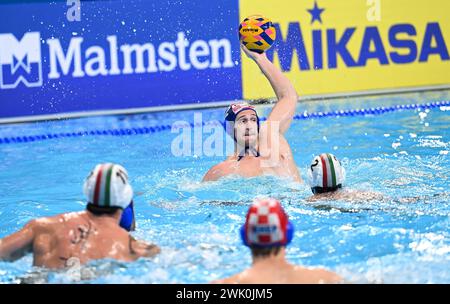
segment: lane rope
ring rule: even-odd
[[[21,136],[16,136],[0,138],[0,144],[8,144],[32,142],[61,138],[68,138],[88,136],[125,136],[156,133],[167,130],[171,130],[172,126],[170,125],[160,125],[162,126],[148,127],[126,128],[114,129],[96,130],[73,132],[50,133],[41,135]],[[303,120],[329,117],[352,116],[381,115],[386,113],[406,110],[427,109],[450,106],[450,101],[439,101],[437,102],[433,102],[421,104],[413,104],[399,105],[387,107],[380,107],[361,109],[340,110],[325,112],[317,112],[297,114],[292,118],[295,120]],[[190,127],[197,127],[211,124],[211,122],[204,122],[200,124],[189,123]],[[262,116],[259,120],[263,121],[268,118]]]

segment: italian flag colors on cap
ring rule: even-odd
[[[345,171],[338,160],[333,154],[328,153],[324,153],[320,155],[315,157],[312,162],[309,169],[310,181],[311,187],[333,188],[343,184],[345,179]]]
[[[119,207],[123,209],[129,205],[132,199],[133,191],[128,181],[128,175],[126,170],[120,165],[109,163],[97,165],[87,178],[84,184],[83,189],[89,203],[102,207]]]

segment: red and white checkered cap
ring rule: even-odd
[[[237,115],[241,112],[245,110],[253,110],[258,117],[255,107],[247,103],[234,103],[236,104],[231,104],[227,109],[225,113],[225,120],[228,121],[234,122],[236,119]]]
[[[267,199],[259,199],[254,202],[247,213],[245,227],[244,225],[246,239],[249,246],[257,245],[258,246],[283,245],[287,244],[287,233],[288,217],[281,205],[276,199],[269,198]]]

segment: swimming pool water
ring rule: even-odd
[[[31,219],[65,212],[82,210],[85,205],[81,187],[84,178],[98,162],[114,162],[122,164],[128,171],[136,194],[135,203],[137,226],[134,236],[161,245],[162,253],[154,259],[141,259],[135,262],[95,261],[82,268],[81,276],[73,276],[73,271],[51,272],[31,267],[31,254],[13,263],[0,262],[0,283],[37,282],[63,283],[74,282],[119,283],[204,283],[231,275],[250,266],[251,257],[248,249],[241,244],[238,233],[251,200],[258,196],[271,196],[281,200],[296,228],[295,236],[287,251],[288,261],[308,267],[325,267],[337,272],[348,281],[359,283],[450,283],[449,183],[450,107],[442,106],[429,109],[405,109],[377,115],[335,116],[295,120],[286,134],[302,176],[306,181],[306,168],[314,155],[329,151],[340,158],[347,171],[346,188],[382,192],[385,198],[381,201],[363,202],[306,202],[311,192],[306,184],[299,185],[272,177],[261,177],[249,179],[228,179],[202,184],[201,179],[208,169],[225,157],[197,155],[176,157],[171,153],[171,143],[177,135],[169,130],[129,135],[86,135],[17,143],[0,143],[0,238],[18,230]],[[156,127],[182,120],[193,123],[194,112],[202,113],[203,120],[222,119],[224,108],[201,110],[84,118],[46,122],[0,125],[0,138],[128,128]],[[360,98],[350,98],[298,103],[297,113],[315,113],[328,111],[423,103],[449,100],[449,91],[439,91]],[[266,117],[270,107],[261,105],[260,114]]]

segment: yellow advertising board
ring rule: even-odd
[[[342,94],[378,90],[390,90],[429,86],[450,85],[450,59],[449,55],[450,39],[450,1],[445,0],[290,0],[240,0],[240,21],[250,15],[261,14],[271,19],[277,31],[277,37],[273,47],[266,52],[268,56],[287,76],[294,84],[300,96],[317,95]],[[243,95],[246,99],[274,97],[273,91],[255,64],[244,58],[242,61]]]

